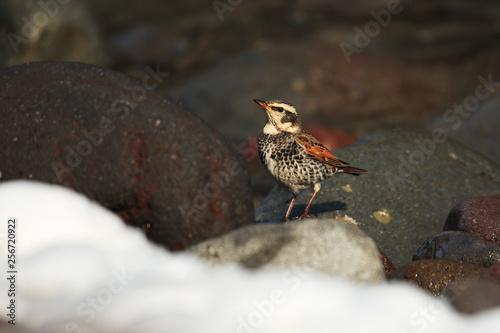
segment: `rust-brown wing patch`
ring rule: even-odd
[[[301,134],[297,135],[295,139],[298,144],[302,146],[305,150],[307,156],[314,159],[326,164],[336,167],[344,166],[348,163],[343,162],[337,158],[325,147],[316,139],[308,133],[306,134]]]
[[[350,174],[357,175],[361,174],[366,173],[366,170],[361,169],[349,166],[349,163],[343,161],[334,156],[333,154],[316,139],[310,133],[306,132],[307,133],[300,134],[295,137],[295,141],[305,150],[307,157],[314,159],[330,166],[334,168]]]

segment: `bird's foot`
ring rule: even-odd
[[[291,218],[294,220],[302,219],[307,218],[315,218],[318,216],[314,214],[303,214],[298,217]]]
[[[302,215],[290,218],[286,218],[286,216],[283,220],[283,223],[288,223],[288,222],[297,220],[307,218],[315,218],[318,216],[314,214],[302,214]]]

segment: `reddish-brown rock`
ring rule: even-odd
[[[500,263],[496,263],[498,264],[495,264],[486,269],[481,276],[482,279],[488,280],[498,283],[500,286]]]
[[[168,73],[162,72],[159,66],[147,68],[148,74],[140,81],[114,71],[80,63],[32,63],[4,69],[0,73],[0,104],[3,108],[0,123],[0,167],[3,181],[24,178],[65,185],[92,198],[121,216],[126,222],[144,229],[149,238],[172,249],[182,249],[205,239],[217,236],[243,225],[253,223],[253,208],[248,174],[243,159],[226,139],[209,125],[174,100],[154,91],[159,82],[167,79]]]
[[[391,280],[402,280],[411,282],[434,295],[439,295],[448,288],[451,283],[455,281],[464,281],[477,279],[484,270],[484,268],[474,264],[457,262],[457,261],[423,259],[411,262],[402,267],[397,269],[391,276]]]
[[[476,197],[464,199],[451,210],[445,223],[443,230],[458,230],[467,232],[471,234],[476,235],[490,241],[500,242],[500,196],[491,196],[489,197]]]
[[[472,314],[480,311],[500,306],[500,284],[494,282],[486,279],[478,279],[462,283],[457,283],[452,285],[444,294],[459,311]]]
[[[377,249],[379,253],[379,257],[381,260],[384,268],[384,272],[386,276],[386,277],[390,277],[395,271],[396,268],[389,258],[384,254],[381,249],[377,247]]]

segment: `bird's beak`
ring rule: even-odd
[[[260,106],[266,110],[266,111],[270,109],[269,107],[266,103],[266,102],[263,101],[258,99],[254,99],[254,103],[255,102]]]

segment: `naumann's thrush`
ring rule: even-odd
[[[289,190],[294,195],[286,212],[284,222],[289,221],[291,211],[297,196],[301,190],[313,187],[314,191],[303,213],[299,218],[312,217],[308,212],[314,199],[321,187],[321,182],[337,173],[345,173],[358,176],[368,171],[354,167],[336,157],[303,127],[295,108],[290,103],[280,100],[273,100],[265,102],[261,100],[253,100],[266,111],[267,121],[258,138],[258,147],[260,160],[266,170],[278,184]]]

